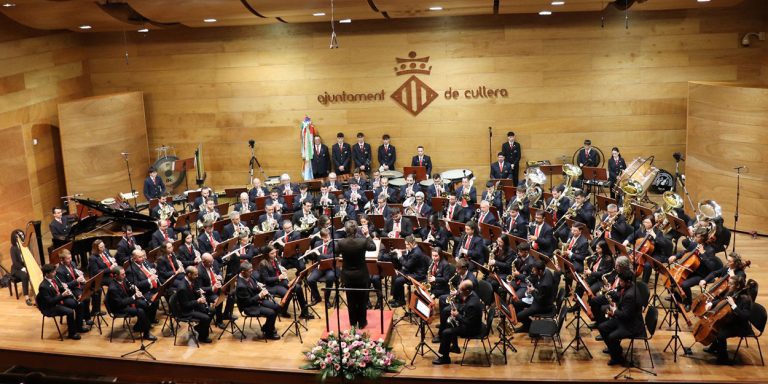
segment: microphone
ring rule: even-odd
[[[254,148],[255,144],[255,140],[254,139],[250,139],[248,143],[249,143],[249,147]]]
[[[130,154],[129,152],[122,152],[120,153],[122,156],[126,156]]]
[[[735,167],[732,169],[739,171],[739,170],[743,170],[744,173],[748,172],[748,167],[744,165],[739,166]]]
[[[673,155],[674,159],[677,161],[685,161],[685,157],[682,153],[678,152],[675,152]]]

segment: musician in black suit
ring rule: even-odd
[[[281,196],[293,195],[298,194],[298,188],[297,184],[291,182],[290,174],[285,173],[280,176],[280,184],[277,188]]]
[[[144,196],[147,201],[158,198],[166,192],[166,188],[162,179],[158,175],[157,170],[153,167],[148,168],[148,177],[144,181],[143,192]]]
[[[566,247],[562,257],[564,257],[573,264],[573,267],[576,273],[581,274],[584,270],[584,259],[590,254],[589,247],[589,243],[586,237],[583,233],[586,229],[583,223],[575,222],[570,229],[570,237],[565,243]],[[572,282],[572,277],[570,273],[565,272],[565,284],[566,292],[570,294]]]
[[[591,140],[587,139],[584,142],[584,146],[580,148],[577,154],[577,162],[579,167],[596,167],[600,165],[600,155],[596,149],[592,148],[591,144]]]
[[[731,363],[728,356],[727,343],[727,338],[751,335],[750,315],[752,311],[752,298],[745,288],[745,277],[736,275],[729,278],[728,291],[723,297],[708,304],[707,310],[715,307],[723,300],[727,300],[727,305],[730,305],[733,314],[729,320],[725,320],[725,322],[716,333],[716,338],[710,346],[703,351],[717,355],[716,363],[727,365]]]
[[[320,192],[315,199],[315,209],[320,215],[324,215],[331,216],[334,208],[338,203],[337,198],[335,194],[330,192],[330,189],[328,183],[323,183],[320,188]]]
[[[344,134],[340,132],[336,135],[337,144],[333,145],[332,151],[332,157],[334,170],[338,175],[349,174],[352,169],[351,159],[352,161],[352,154],[350,145],[344,141]]]
[[[451,193],[448,197],[448,202],[445,208],[445,219],[452,221],[465,221],[463,213],[463,209],[458,201],[458,197]]]
[[[443,183],[441,175],[439,173],[435,173],[432,177],[433,183],[427,189],[426,196],[427,200],[431,205],[431,198],[436,197],[443,197],[448,195],[446,187]]]
[[[673,245],[670,240],[665,237],[660,229],[655,226],[655,221],[654,216],[650,215],[643,218],[640,228],[627,238],[623,243],[625,246],[632,244],[637,248],[641,245],[644,238],[648,235],[649,241],[654,242],[654,248],[651,256],[658,261],[663,262],[668,262],[668,255],[672,254]],[[647,284],[653,270],[650,261],[645,261],[643,270],[642,281]]]
[[[615,258],[611,253],[606,242],[601,240],[595,245],[595,259],[592,263],[592,265],[584,265],[585,282],[588,284],[592,292],[596,294],[600,291],[603,286],[602,277],[606,276],[606,280],[611,281],[615,278],[615,274],[613,272],[615,269]],[[581,296],[585,290],[581,287],[577,286],[575,291],[577,296]]]
[[[357,220],[357,211],[354,206],[348,203],[346,195],[341,194],[338,198],[338,205],[333,208],[333,216],[340,216],[343,211],[345,219],[341,221],[352,220]]]
[[[449,294],[450,290],[448,285],[449,279],[455,274],[455,267],[450,264],[440,252],[441,248],[438,246],[433,246],[431,249],[431,263],[428,268],[427,273],[427,281],[431,286],[431,292],[434,297],[440,297]]]
[[[619,275],[620,282],[618,292],[617,290],[618,301],[610,305],[608,312],[610,319],[599,325],[598,329],[608,349],[611,358],[607,365],[623,364],[625,360],[620,340],[641,335],[644,327],[642,313],[644,303],[639,290],[635,282],[634,274],[630,271],[625,271]]]
[[[69,237],[70,225],[68,217],[63,216],[63,210],[55,206],[52,210],[53,215],[53,219],[49,225],[50,232],[53,239],[53,247],[54,249],[59,247],[67,242]]]
[[[265,231],[263,230],[268,228],[262,224],[268,220],[272,223],[271,227],[275,229],[279,228],[279,224],[283,222],[283,218],[279,213],[275,213],[273,206],[265,206],[266,211],[264,214],[260,215],[257,221],[257,225],[260,231]]]
[[[118,264],[108,251],[103,241],[98,239],[93,242],[91,252],[88,259],[87,268],[89,276],[94,276],[103,270],[102,286],[109,286],[111,278],[110,273],[111,269],[117,265],[125,265],[123,264]],[[101,289],[95,289],[93,294],[91,316],[100,315],[104,315],[107,314],[101,311],[101,301],[102,293]]]
[[[576,211],[572,219],[577,222],[584,223],[591,232],[594,228],[595,224],[595,208],[593,204],[587,199],[585,192],[581,191],[577,191],[575,194],[575,202],[574,206],[578,206],[579,207]]]
[[[288,293],[289,285],[289,280],[287,274],[282,271],[277,261],[277,250],[269,245],[265,251],[269,257],[262,260],[259,265],[259,278],[261,282],[265,284],[267,291],[271,294],[276,296],[283,297]],[[297,300],[299,304],[301,311],[300,317],[304,319],[313,319],[314,317],[308,310],[307,302],[306,302],[300,282],[296,282],[292,292],[292,296],[290,300]],[[287,310],[291,301],[287,301],[284,308],[280,308],[280,315],[284,317],[289,317]]]
[[[204,205],[206,204],[209,199],[212,200],[214,205],[218,205],[218,197],[213,191],[211,187],[205,186],[201,188],[201,195],[196,198],[195,199],[191,210],[197,210],[204,211],[205,209]]]
[[[505,280],[512,272],[512,264],[515,257],[516,256],[514,250],[510,248],[509,241],[509,237],[505,236],[499,236],[494,240],[495,244],[495,251],[489,255],[488,265],[492,272],[499,277],[499,279]],[[483,277],[483,279],[490,282],[494,292],[498,292],[504,297],[506,297],[506,291],[502,289],[498,281],[489,274]]]
[[[158,198],[158,204],[150,210],[150,215],[153,219],[157,220],[161,218],[161,216],[165,215],[164,219],[169,220],[175,220],[174,216],[175,212],[173,205],[168,203],[168,199],[169,195],[165,193]]]
[[[552,227],[544,221],[544,211],[538,210],[534,216],[535,222],[530,231],[528,239],[532,244],[533,249],[546,255],[551,256],[557,245],[557,242],[554,236]]]
[[[630,260],[627,256],[617,256],[611,266],[612,272],[604,276],[610,285],[603,287],[602,280],[603,275],[595,276],[591,276],[596,273],[589,274],[591,279],[597,278],[601,285],[597,290],[593,290],[594,296],[588,299],[588,303],[594,316],[595,322],[589,325],[589,328],[594,329],[607,320],[606,315],[609,310],[609,299],[618,302],[617,290],[620,280],[618,276],[624,273],[629,273],[634,274]],[[598,270],[603,270],[605,275],[609,270],[601,265]],[[604,255],[603,261],[606,259]],[[605,291],[601,290],[605,287]]]
[[[341,272],[341,279],[345,287],[362,289],[369,288],[369,282],[370,278],[365,260],[365,253],[368,251],[376,251],[376,246],[371,238],[357,236],[357,224],[352,220],[345,222],[345,227],[346,237],[338,241],[338,251],[342,255],[344,267]],[[362,329],[367,326],[366,305],[368,297],[368,291],[347,291],[348,314],[350,325]]]
[[[126,314],[137,317],[132,330],[139,332],[143,332],[143,338],[149,340],[154,341],[158,339],[154,335],[150,334],[150,326],[151,318],[147,313],[149,306],[148,302],[140,290],[136,289],[135,285],[126,280],[126,272],[121,266],[114,266],[111,272],[113,277],[108,290],[105,301],[108,309],[114,314]]]
[[[269,190],[266,187],[262,186],[262,183],[260,179],[254,177],[252,181],[252,188],[248,191],[249,199],[250,201],[255,202],[257,198],[266,196],[269,194]]]
[[[115,256],[118,264],[122,265],[129,260],[132,252],[138,244],[133,234],[131,225],[127,225],[122,228],[124,233],[117,245],[117,250]],[[105,274],[109,274],[108,269]]]
[[[493,212],[490,211],[490,204],[487,200],[482,200],[479,205],[480,205],[480,211],[476,213],[478,225],[480,223],[496,226],[499,226],[499,223]]]
[[[217,245],[221,243],[222,239],[218,231],[214,230],[212,222],[204,222],[204,232],[198,235],[197,241],[200,252],[205,253],[209,253],[213,254]]]
[[[404,218],[398,208],[394,208],[391,212],[391,219],[385,221],[385,229],[387,237],[398,238],[404,238],[413,234],[413,225],[410,219]]]
[[[612,155],[608,162],[607,166],[608,172],[608,180],[610,184],[610,197],[615,199],[614,187],[618,177],[620,176],[623,170],[627,168],[626,163],[624,159],[621,155],[617,147],[612,147]]]
[[[530,243],[519,243],[516,248],[517,254],[512,263],[514,268],[511,272],[511,274],[514,278],[511,284],[519,299],[520,298],[524,297],[526,293],[529,284],[527,280],[533,274],[533,267],[536,261],[534,257],[530,255]]]
[[[225,279],[227,281],[235,276],[239,270],[239,266],[242,261],[250,261],[255,256],[257,252],[250,241],[250,234],[243,232],[238,235],[238,242],[229,253],[228,252],[221,256],[221,263],[226,269]]]
[[[396,189],[389,185],[389,177],[380,177],[380,183],[379,187],[374,189],[374,196],[381,196],[383,192],[386,196],[387,203],[395,204],[400,202],[399,194]]]
[[[396,149],[394,145],[390,145],[390,137],[387,133],[382,136],[382,145],[379,146],[377,152],[377,159],[379,163],[383,168],[384,171],[389,170],[395,170],[396,154]]]
[[[500,213],[503,207],[502,198],[502,191],[497,189],[496,188],[496,183],[489,181],[486,184],[486,188],[483,192],[481,196],[481,200],[485,200],[489,202],[492,206],[496,207]]]
[[[460,353],[458,345],[458,336],[465,337],[475,336],[481,333],[483,328],[482,317],[484,305],[477,294],[473,290],[473,283],[470,281],[462,281],[458,290],[454,305],[446,307],[445,311],[449,311],[444,322],[441,318],[439,334],[440,343],[439,352],[441,356],[434,359],[432,363],[436,365],[452,363],[448,353]],[[451,318],[454,326],[448,325],[448,318]]]
[[[409,198],[414,197],[415,199],[415,194],[421,191],[421,187],[420,184],[415,182],[415,174],[409,174],[405,176],[405,181],[406,181],[405,185],[401,186],[399,196],[398,202],[403,202]]]
[[[510,163],[511,167],[511,177],[513,181],[514,185],[518,185],[519,179],[519,162],[520,162],[522,153],[521,146],[515,139],[515,134],[510,130],[507,134],[507,142],[502,144],[502,152],[505,156],[506,162]]]
[[[431,177],[432,171],[432,162],[430,156],[424,154],[424,147],[420,145],[417,148],[417,155],[412,158],[411,166],[422,166],[426,168],[426,175],[428,178]]]
[[[16,230],[12,231],[10,238],[11,241],[10,252],[12,263],[11,275],[23,284],[22,285],[23,294],[27,305],[32,306],[34,305],[29,296],[29,275],[22,254],[21,250],[18,245],[18,242],[24,242],[24,232],[19,229]]]
[[[178,281],[182,279],[182,274],[184,271],[184,267],[174,253],[173,244],[172,242],[166,242],[161,245],[161,250],[155,262],[156,266],[156,271],[161,283],[166,281],[171,277],[176,276]]]
[[[713,246],[707,242],[708,236],[708,232],[706,228],[700,227],[695,230],[694,235],[696,242],[684,250],[668,258],[670,265],[687,255],[692,253],[697,254],[700,260],[699,266],[690,272],[689,277],[680,283],[686,296],[682,301],[686,306],[686,310],[690,310],[690,306],[692,301],[692,293],[691,288],[699,284],[699,282],[711,273],[719,270],[723,267],[723,263],[715,254]],[[678,296],[678,300],[680,300],[679,294],[675,292]]]
[[[132,259],[126,271],[126,280],[136,287],[147,300],[147,305],[144,310],[149,320],[154,323],[156,322],[156,313],[160,300],[151,301],[152,296],[156,293],[161,283],[157,274],[154,266],[146,260],[146,253],[142,250],[135,250],[132,254]]]
[[[438,308],[441,316],[441,320],[447,319],[449,312],[445,312],[448,306],[448,297],[453,294],[453,295],[457,294],[458,288],[462,281],[466,281],[467,280],[472,282],[473,286],[478,286],[478,281],[474,273],[469,270],[469,262],[465,259],[460,259],[456,261],[455,268],[453,268],[453,273],[448,279],[447,283],[449,292],[438,297]],[[440,343],[439,337],[435,336],[432,341],[434,343]]]
[[[313,242],[310,249],[305,254],[307,258],[311,258],[318,261],[334,258],[334,243],[331,238],[331,233],[328,228],[324,228],[319,231],[320,237]],[[322,301],[320,295],[318,284],[319,280],[325,283],[326,288],[331,288],[336,278],[336,274],[333,268],[322,270],[318,267],[313,270],[307,278],[307,284],[309,285],[311,294],[311,300],[310,307]],[[324,293],[324,299],[327,307],[330,306],[329,299],[331,293],[331,289],[326,289]]]
[[[509,211],[509,216],[505,219],[505,223],[503,225],[503,232],[525,239],[528,235],[529,229],[527,220],[520,213],[517,206],[513,206]]]
[[[634,231],[631,225],[628,224],[624,215],[618,212],[618,205],[611,203],[606,206],[607,211],[601,218],[600,222],[596,225],[603,229],[602,235],[592,240],[594,243],[602,239],[609,238],[620,243],[627,239]]]
[[[370,144],[365,143],[365,138],[363,132],[358,132],[356,136],[357,140],[356,144],[352,146],[352,158],[356,168],[370,176],[372,165],[372,152]]]
[[[391,212],[392,212],[390,208],[387,204],[387,199],[385,194],[380,194],[378,195],[374,195],[378,198],[371,208],[371,214],[381,215],[385,218],[385,223],[391,216]]]
[[[449,233],[443,224],[439,219],[437,214],[431,214],[429,217],[428,226],[420,229],[419,233],[422,240],[440,248],[447,251],[448,247]]]
[[[512,171],[511,164],[505,161],[505,157],[502,152],[498,152],[497,159],[498,157],[498,162],[490,163],[490,179],[509,179],[511,175]]]
[[[197,266],[198,272],[196,286],[203,291],[208,304],[212,304],[216,302],[221,292],[222,285],[226,283],[223,278],[217,261],[208,253],[204,253],[201,258],[201,262]],[[222,305],[217,306],[214,310],[214,318],[216,326],[223,329],[225,325],[223,322],[224,318],[230,318],[234,305],[234,300],[226,299],[226,308],[222,312]]]
[[[66,316],[67,320],[68,338],[78,340],[81,338],[78,332],[87,332],[87,329],[82,328],[82,312],[77,310],[78,306],[76,299],[71,291],[65,288],[65,286],[56,280],[56,267],[51,264],[47,264],[42,267],[42,271],[45,277],[39,287],[36,299],[39,310],[46,316],[54,317],[62,316]]]
[[[353,177],[348,180],[348,184],[350,191],[354,181],[358,186],[361,194],[363,190],[368,190],[368,181],[363,177],[359,168],[355,168],[353,172]]]
[[[326,145],[322,143],[321,137],[318,135],[314,135],[314,152],[311,161],[312,170],[314,178],[323,178],[327,176],[331,168],[331,156]]]
[[[93,325],[90,312],[90,297],[82,301],[78,300],[83,293],[85,286],[86,279],[82,271],[78,270],[72,263],[72,256],[70,250],[64,249],[60,254],[60,262],[57,268],[55,277],[60,284],[66,286],[72,293],[72,297],[77,301],[76,314],[76,322],[77,326],[83,329],[84,325]],[[95,287],[97,290],[101,287]]]
[[[197,323],[194,328],[198,335],[198,341],[202,343],[211,343],[212,341],[209,337],[209,331],[211,320],[210,310],[204,293],[197,282],[198,278],[198,270],[195,266],[190,266],[185,269],[186,275],[177,284],[176,296],[175,297],[179,305],[183,317],[194,319]]]
[[[235,205],[234,203],[234,208],[233,212],[237,212],[242,214],[251,212],[256,211],[256,207],[255,203],[251,202],[247,193],[248,192],[242,192],[239,196],[239,200]]]
[[[167,241],[171,241],[171,242],[176,240],[176,234],[172,228],[170,228],[170,224],[168,220],[158,220],[158,229],[154,232],[153,232],[150,244],[150,248],[155,248]]]
[[[425,281],[430,259],[425,256],[412,236],[408,236],[405,240],[406,250],[394,250],[397,254],[401,274],[395,277],[392,282],[391,294],[393,298],[390,302],[390,307],[397,307],[405,305],[405,284],[409,284],[409,280],[405,276],[410,277],[420,282]]]
[[[303,220],[308,222],[316,218],[313,212],[313,202],[306,199],[302,205],[301,210],[298,210],[292,214],[292,223],[297,226],[301,225]]]
[[[477,223],[473,221],[469,221],[464,225],[465,231],[461,237],[454,237],[454,255],[455,259],[465,258],[469,264],[469,269],[474,270],[474,264],[468,262],[472,259],[479,264],[484,265],[487,257],[487,250],[484,245],[484,241],[481,236],[477,234]]]
[[[473,216],[475,212],[475,206],[473,205],[477,203],[477,194],[476,189],[473,184],[472,186],[468,178],[464,177],[461,182],[463,184],[456,189],[455,194],[463,209],[462,209],[465,220],[469,220]]]
[[[237,278],[236,293],[238,308],[244,313],[250,316],[262,316],[266,319],[262,327],[262,332],[265,338],[271,340],[279,340],[280,336],[275,329],[275,323],[279,307],[274,301],[269,298],[270,294],[267,289],[262,289],[252,277],[253,267],[251,263],[247,262],[243,262],[240,266],[240,272]]]
[[[532,285],[527,287],[527,293],[531,295],[532,299],[529,305],[523,297],[519,302],[513,303],[517,312],[518,321],[523,325],[517,332],[527,332],[531,323],[530,317],[539,314],[552,312],[554,308],[557,285],[557,280],[552,272],[547,269],[543,260],[537,260],[533,265],[531,272],[530,280]]]
[[[222,229],[222,236],[224,240],[227,240],[239,236],[239,234],[247,231],[250,232],[248,228],[241,220],[241,214],[236,210],[229,213],[230,223],[226,224]]]

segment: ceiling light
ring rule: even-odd
[[[339,20],[339,23],[343,23],[347,24],[352,22],[352,20],[350,19],[343,19]]]
[[[78,29],[85,30],[90,30],[92,27],[89,25],[82,25],[78,27],[80,28]]]
[[[202,20],[204,21],[202,22],[209,23],[213,23],[217,22],[217,19],[213,18],[207,18]]]
[[[547,16],[552,14],[552,12],[551,11],[543,10],[544,11],[540,11],[538,14],[543,16]]]
[[[143,33],[148,33],[150,30],[147,28],[143,28],[141,29],[140,29],[136,32]]]
[[[313,13],[313,16],[317,17],[321,17],[327,15],[323,12],[315,12],[317,13]]]
[[[7,3],[2,4],[3,7],[8,8],[14,7],[17,5],[14,3],[7,2]]]
[[[565,4],[565,1],[553,1],[552,0],[551,5],[556,6],[561,6]]]
[[[428,10],[433,11],[439,11],[443,10],[443,7],[441,6],[433,6],[428,8],[430,9]]]
[[[709,2],[711,0],[696,0],[699,2],[703,2],[701,3],[705,2]]]

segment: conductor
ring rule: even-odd
[[[357,224],[353,221],[347,221],[345,225],[346,238],[339,240],[338,249],[342,256],[343,266],[341,273],[341,277],[343,282],[347,288],[367,289],[369,286],[369,276],[365,259],[365,255],[366,251],[376,251],[376,246],[370,237],[358,237],[357,232]],[[365,328],[367,324],[367,314],[366,316],[368,291],[347,291],[348,314],[351,326],[361,329]]]

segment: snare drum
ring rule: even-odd
[[[394,187],[401,188],[406,185],[406,181],[405,178],[399,177],[401,178],[390,179],[388,184]]]
[[[440,174],[442,179],[446,180],[450,180],[452,182],[460,182],[463,177],[471,178],[473,175],[473,171],[466,169],[454,169],[445,171]]]
[[[403,173],[395,170],[387,170],[389,171],[384,171],[380,172],[381,177],[386,177],[390,179],[394,179],[401,178],[405,175]]]

